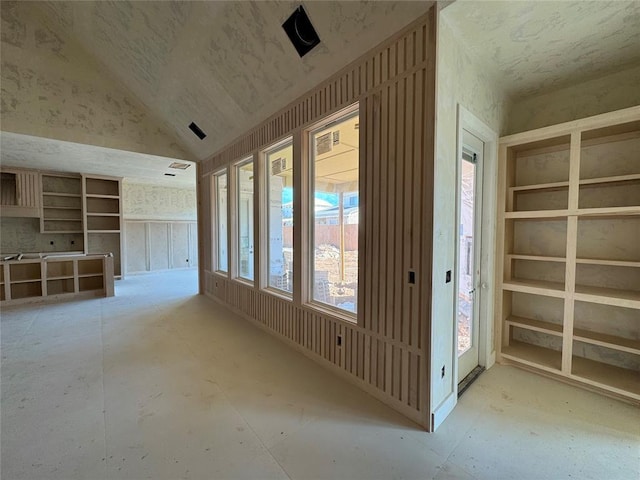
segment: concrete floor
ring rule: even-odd
[[[164,275],[136,276],[117,283],[117,297],[43,306],[16,307],[2,310],[2,394],[1,457],[3,479],[144,479],[309,478],[346,479],[637,479],[640,473],[640,411],[635,407],[509,367],[497,366],[484,373],[466,392],[456,409],[436,434],[425,434],[405,418],[205,297],[197,296],[195,272],[182,271]]]

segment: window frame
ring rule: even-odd
[[[214,239],[214,247],[211,252],[212,256],[211,268],[213,273],[229,278],[231,269],[230,264],[231,257],[230,252],[231,241],[230,234],[230,182],[229,167],[217,171],[211,175],[211,189],[214,193],[211,197],[212,201],[212,236]],[[226,176],[227,181],[226,196],[226,220],[227,228],[226,237],[227,246],[226,251],[227,260],[226,264],[227,268],[223,270],[219,268],[220,264],[220,234],[219,207],[218,180],[222,175]]]
[[[305,274],[306,286],[303,299],[304,305],[322,313],[353,324],[359,325],[362,318],[360,298],[361,245],[358,245],[358,288],[356,296],[356,313],[314,299],[315,253],[315,161],[313,135],[320,131],[325,130],[333,124],[340,123],[355,116],[361,118],[360,102],[356,102],[345,108],[327,116],[310,126],[302,132],[306,146],[306,157],[304,161],[306,167],[305,178],[305,190],[303,194],[307,202],[307,207],[303,213],[303,219],[308,237],[305,239],[307,258],[303,258],[306,270]],[[358,240],[362,235],[362,210],[360,201],[361,197],[361,184],[360,180],[362,160],[362,130],[360,128],[358,138],[358,199],[359,207]]]
[[[233,248],[229,250],[234,254],[230,255],[233,260],[232,271],[232,279],[253,287],[256,283],[256,277],[258,273],[255,268],[256,264],[255,260],[257,255],[256,230],[256,216],[255,199],[257,192],[256,185],[257,187],[256,177],[257,171],[255,157],[251,154],[232,164],[233,175],[231,180],[233,187],[233,191],[231,197],[234,203],[230,205],[234,214],[232,216],[234,223],[232,227],[232,238],[231,243]],[[252,199],[249,210],[252,216],[252,231],[249,239],[253,246],[251,266],[253,273],[253,279],[242,276],[240,272],[241,259],[240,232],[241,225],[240,216],[240,197],[241,193],[239,172],[242,167],[250,164],[252,165],[253,173],[252,185],[253,189],[252,195]]]
[[[290,135],[264,148],[260,152],[260,170],[262,174],[260,180],[261,189],[262,191],[260,201],[261,209],[260,213],[261,221],[260,227],[261,237],[260,247],[261,249],[260,288],[265,291],[288,301],[293,302],[295,293],[295,284],[292,284],[292,288],[291,292],[270,285],[270,210],[270,184],[271,170],[268,159],[269,154],[275,151],[291,146],[292,152],[292,159],[293,191],[295,192],[297,188],[295,177],[296,164],[295,159],[295,135]],[[294,271],[299,270],[295,260],[297,252],[295,246],[296,227],[295,216],[293,218],[293,234],[292,251]],[[294,211],[296,211],[295,193],[292,201]]]

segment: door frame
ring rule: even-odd
[[[459,103],[457,109],[456,183],[456,215],[455,236],[456,240],[454,264],[455,272],[459,271],[459,240],[460,228],[458,219],[460,214],[459,188],[461,177],[460,158],[462,158],[463,138],[463,129],[481,140],[484,144],[482,172],[482,178],[477,180],[482,182],[482,215],[480,232],[481,238],[480,251],[480,285],[486,285],[486,289],[481,287],[477,300],[479,304],[478,360],[480,365],[488,369],[495,363],[496,354],[495,350],[494,305],[495,288],[494,277],[496,246],[495,242],[497,214],[497,149],[498,135],[481,120]],[[456,273],[454,280],[454,332],[453,339],[455,392],[457,397],[458,385],[457,321],[458,317],[458,281]]]

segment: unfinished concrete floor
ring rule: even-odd
[[[117,297],[43,306],[26,306],[2,310],[2,479],[179,479],[286,478],[297,479],[454,479],[637,479],[639,474],[640,414],[638,408],[512,368],[498,365],[482,375],[466,393],[453,413],[436,434],[427,434],[395,412],[207,298],[196,295],[195,271],[180,271],[167,274],[131,277],[117,283]]]

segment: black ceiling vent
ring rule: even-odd
[[[174,177],[176,176],[176,174],[170,173],[164,173],[165,176]]]
[[[301,58],[321,42],[303,7],[299,6],[285,22],[282,26],[294,46]]]
[[[189,129],[201,140],[203,140],[206,136],[206,134],[193,122],[189,125]]]

